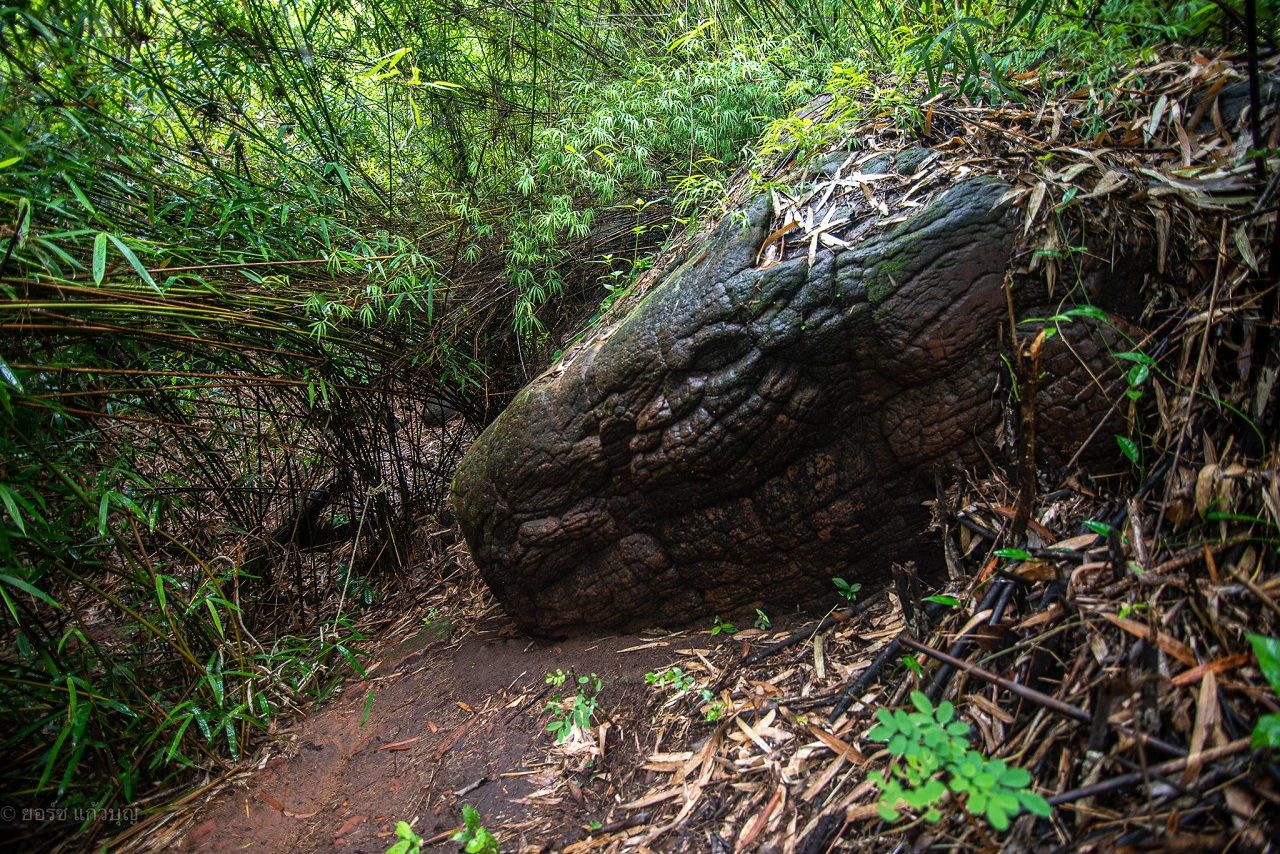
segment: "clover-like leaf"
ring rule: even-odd
[[[991,794],[990,798],[991,804],[998,806],[1003,810],[1010,813],[1014,813],[1018,810],[1019,806],[1016,796],[1008,791],[997,790]]]
[[[1015,767],[1004,769],[999,776],[999,780],[1001,784],[1010,788],[1024,788],[1031,783],[1031,774],[1024,769]]]
[[[1017,798],[1020,803],[1027,811],[1036,816],[1044,818],[1051,814],[1051,806],[1048,801],[1038,794],[1028,791],[1017,792]]]

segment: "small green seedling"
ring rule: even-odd
[[[420,854],[423,842],[422,837],[415,833],[410,825],[403,820],[396,823],[395,834],[398,840],[386,850],[385,854]]]
[[[1109,524],[1092,520],[1087,520],[1082,523],[1088,530],[1097,535],[1109,539],[1116,530]]]
[[[1046,818],[1052,809],[1045,799],[1029,789],[1031,775],[1023,769],[1008,766],[1000,759],[989,760],[968,744],[969,725],[955,720],[953,704],[945,700],[935,708],[925,694],[914,690],[910,697],[916,711],[877,709],[877,723],[868,738],[885,743],[894,761],[885,773],[873,772],[869,775],[882,792],[877,809],[884,822],[897,822],[904,806],[923,815],[926,821],[937,822],[943,815],[938,808],[948,793],[964,799],[964,809],[976,816],[983,816],[991,827],[1001,832],[1009,827],[1009,819],[1022,809]]]
[[[711,636],[722,634],[734,634],[737,630],[734,624],[723,620],[718,614],[714,620],[713,626],[711,630]]]
[[[1138,464],[1141,455],[1141,451],[1139,445],[1135,441],[1128,437],[1116,434],[1114,438],[1120,451],[1131,464]]]
[[[1126,396],[1131,400],[1135,401],[1141,398],[1143,394],[1142,386],[1146,383],[1156,365],[1155,360],[1145,353],[1138,351],[1114,353],[1116,359],[1133,363],[1126,374],[1127,385]]]
[[[770,629],[773,626],[771,620],[763,610],[756,608],[756,618],[754,624],[757,629],[764,630]]]
[[[1278,698],[1280,698],[1280,639],[1249,633],[1247,637],[1251,644],[1264,676]],[[1271,713],[1264,715],[1259,719],[1252,732],[1252,743],[1254,747],[1280,749],[1280,714]]]
[[[646,684],[659,688],[670,687],[678,693],[682,693],[688,690],[693,686],[695,679],[691,674],[687,674],[680,667],[674,666],[664,671],[646,673],[644,680]]]
[[[1145,611],[1149,609],[1149,604],[1146,602],[1139,602],[1135,603],[1122,605],[1118,615],[1120,619],[1127,619],[1133,614]]]
[[[482,825],[479,812],[473,807],[469,805],[463,805],[462,810],[464,822],[464,828],[453,835],[452,841],[459,843],[467,854],[499,854],[498,839]]]
[[[578,691],[567,700],[559,694],[554,695],[551,701],[546,704],[545,709],[553,716],[546,726],[547,731],[555,734],[557,743],[563,742],[575,728],[585,731],[590,729],[592,719],[598,707],[598,696],[603,684],[597,674],[593,673],[588,676],[579,676],[576,680]],[[547,673],[546,683],[562,687],[571,676],[558,668],[554,673]]]
[[[704,716],[704,720],[709,723],[718,721],[723,715],[725,708],[723,701],[717,699],[714,693],[708,689],[701,689],[701,696],[707,707]]]
[[[861,583],[850,583],[839,577],[833,577],[832,581],[841,596],[850,602],[855,602],[858,594],[862,587]]]

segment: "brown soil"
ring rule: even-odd
[[[366,680],[349,684],[339,699],[303,718],[291,732],[264,751],[259,767],[198,812],[181,842],[181,850],[215,852],[251,850],[381,852],[393,843],[397,820],[411,821],[417,833],[441,850],[457,850],[447,839],[461,823],[461,805],[470,803],[480,811],[487,826],[503,829],[504,848],[512,831],[533,830],[555,817],[560,844],[582,836],[611,793],[614,778],[637,764],[618,734],[637,730],[627,715],[643,714],[644,674],[672,659],[675,640],[648,635],[540,643],[515,635],[504,620],[492,620],[458,645],[446,645],[425,628],[388,650]],[[543,709],[554,690],[544,675],[559,668],[579,674],[597,673],[603,681],[600,706],[617,725],[609,735],[604,756],[568,788],[577,801],[560,806],[535,803],[528,797],[562,779],[563,757],[551,756],[555,738],[543,729],[549,717]],[[365,718],[366,696],[374,693]]]

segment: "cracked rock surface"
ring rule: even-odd
[[[616,325],[598,332],[525,388],[477,440],[458,468],[452,491],[455,509],[474,558],[499,601],[522,628],[537,635],[676,624],[761,606],[793,604],[832,592],[831,576],[862,582],[887,575],[890,563],[941,550],[919,548],[936,492],[935,471],[985,464],[1003,412],[998,338],[1009,317],[1003,288],[1018,230],[1017,218],[1000,203],[1008,185],[981,177],[959,184],[900,226],[840,252],[820,252],[812,268],[804,255],[759,270],[754,259],[768,232],[769,206],[762,197],[740,218],[729,218],[697,252]],[[1047,351],[1042,393],[1046,402],[1066,402],[1042,414],[1044,445],[1064,448],[1093,422],[1087,372],[1072,367],[1095,356],[1099,344],[1083,336]]]

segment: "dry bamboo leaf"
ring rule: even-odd
[[[955,637],[962,637],[966,635],[984,621],[991,617],[992,613],[991,609],[986,609],[971,616],[962,627],[959,631],[955,633]]]
[[[401,751],[406,750],[423,737],[421,736],[417,736],[400,741],[382,746],[377,749],[388,751]]]
[[[1055,566],[1048,561],[1034,560],[1025,561],[1018,565],[1015,574],[1019,577],[1029,581],[1047,581],[1056,579],[1058,574]]]
[[[1209,672],[1218,673],[1225,673],[1249,664],[1249,653],[1236,653],[1235,656],[1226,656],[1214,659],[1180,673],[1171,680],[1173,684],[1181,688],[1195,684],[1203,679],[1205,673]]]
[[[1054,543],[1049,548],[1057,550],[1070,551],[1079,551],[1084,550],[1098,543],[1100,539],[1098,535],[1091,533],[1074,536]]]
[[[626,653],[650,649],[660,647],[665,647],[669,645],[669,641],[655,641],[617,650],[616,654]]]
[[[772,232],[761,245],[756,255],[754,263],[758,265],[763,254],[775,243],[779,241],[788,233],[797,227],[798,222],[792,221],[785,224]]]
[[[1155,107],[1148,120],[1144,129],[1144,142],[1149,144],[1158,129],[1169,102],[1167,95],[1162,94],[1157,101]]]
[[[1233,241],[1242,258],[1251,270],[1256,274],[1260,272],[1258,260],[1253,252],[1248,232],[1245,225],[1241,224],[1235,231],[1233,235]]]
[[[1034,614],[1017,624],[1016,629],[1021,632],[1037,628],[1043,625],[1055,623],[1063,617],[1064,610],[1056,603],[1047,609]]]
[[[1029,233],[1045,197],[1047,190],[1047,184],[1039,181],[1030,194],[1024,226],[1024,236]]]
[[[1171,223],[1169,214],[1164,209],[1158,209],[1154,215],[1156,225],[1157,247],[1157,272],[1164,274],[1168,256],[1170,229]]]
[[[641,809],[680,797],[686,789],[678,786],[673,788],[649,794],[639,799],[619,805],[619,809],[626,810]]]
[[[1103,612],[1102,616],[1118,628],[1134,636],[1150,642],[1154,642],[1166,653],[1181,662],[1193,667],[1196,663],[1194,655],[1188,646],[1168,635],[1158,631],[1154,632],[1145,624]]]
[[[842,753],[838,753],[835,758],[825,767],[822,773],[813,777],[799,798],[810,803],[822,792],[847,761]]]
[[[1179,121],[1175,123],[1175,129],[1179,143],[1179,149],[1182,156],[1180,163],[1185,167],[1191,167],[1194,157],[1190,138],[1182,122]]]
[[[273,796],[265,792],[258,792],[258,798],[271,807],[279,812],[283,813],[285,810],[284,804],[279,800]]]
[[[743,721],[741,717],[736,717],[732,720],[745,736],[765,753],[768,754],[772,752],[771,746],[766,742],[750,727]],[[733,733],[729,736],[733,739]]]
[[[1062,183],[1071,183],[1082,174],[1094,166],[1092,162],[1085,162],[1081,163],[1075,163],[1056,174],[1051,174],[1050,177]]]
[[[1123,173],[1117,170],[1109,170],[1103,176],[1088,197],[1095,198],[1101,198],[1114,192],[1124,185],[1127,180]]]
[[[752,844],[764,828],[783,797],[784,787],[779,785],[766,805],[764,809],[745,825],[739,838],[735,850],[740,851],[744,850]]]
[[[816,737],[834,753],[855,765],[861,765],[866,762],[866,758],[859,750],[838,737],[829,733],[817,726],[812,724],[808,726],[808,731]]]
[[[1181,780],[1182,785],[1186,786],[1198,775],[1201,764],[1201,754],[1208,742],[1211,732],[1216,728],[1220,713],[1217,697],[1217,681],[1213,670],[1206,670],[1201,681],[1201,689],[1198,696],[1196,717],[1187,759],[1187,766],[1182,775]]]
[[[1222,479],[1220,467],[1212,463],[1201,468],[1197,475],[1194,493],[1196,512],[1202,516],[1222,497]]]

